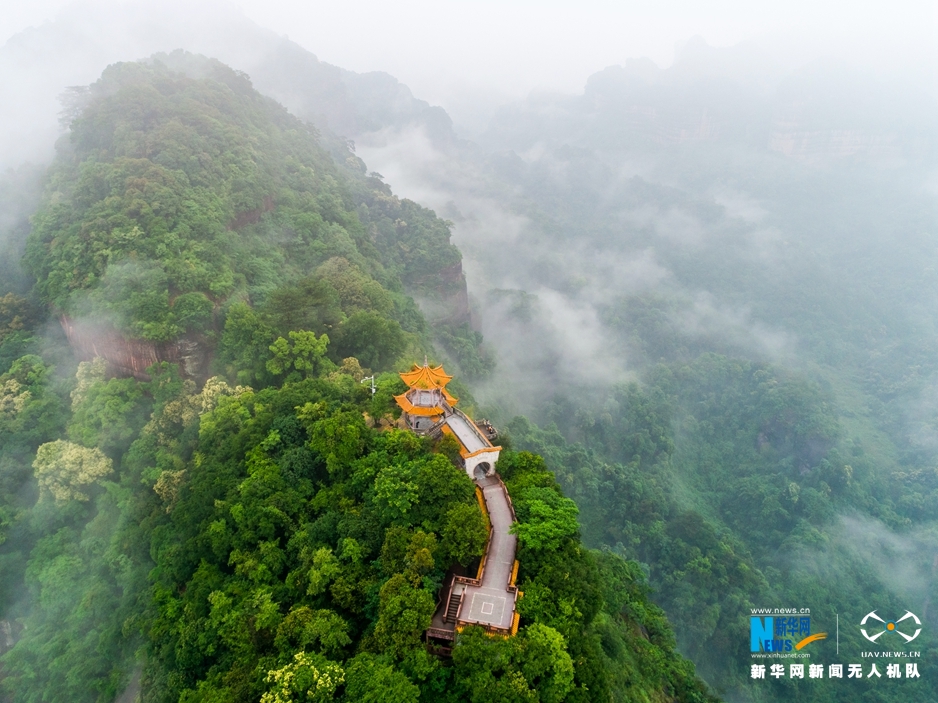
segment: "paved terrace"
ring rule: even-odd
[[[508,533],[515,518],[506,488],[498,476],[488,476],[475,481],[482,491],[492,528],[484,560],[484,565],[481,583],[474,579],[457,578],[451,591],[444,590],[445,596],[433,619],[431,629],[453,631],[457,623],[452,621],[444,622],[451,595],[461,595],[456,621],[460,624],[476,624],[507,631],[512,629],[517,592],[511,583],[517,548],[517,536]]]

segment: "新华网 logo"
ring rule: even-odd
[[[827,638],[827,633],[811,634],[811,621],[809,616],[791,617],[758,617],[752,616],[750,630],[750,640],[751,652],[788,652],[801,649],[812,642]]]
[[[909,611],[903,616],[896,620],[883,620],[874,610],[867,614],[860,623],[861,627],[861,632],[865,638],[872,642],[876,642],[881,636],[888,632],[897,634],[904,638],[906,642],[910,642],[916,638],[920,633],[922,624],[920,620],[916,615]],[[917,627],[913,634],[909,635],[901,630],[899,624],[911,618]],[[882,624],[882,629],[874,634],[869,634],[866,627],[868,621],[875,620]]]

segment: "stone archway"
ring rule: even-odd
[[[464,468],[468,476],[474,480],[479,480],[477,474],[476,467],[481,467],[482,476],[492,476],[495,472],[495,465],[498,459],[501,447],[494,447],[487,450],[478,452],[465,458],[464,463]]]
[[[491,465],[487,462],[480,462],[474,467],[473,472],[473,479],[480,480],[486,476],[490,475],[492,469]]]

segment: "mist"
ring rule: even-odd
[[[577,93],[595,71],[642,57],[663,69],[672,66],[693,36],[701,36],[712,46],[733,49],[746,60],[724,61],[722,66],[768,86],[787,73],[819,59],[842,62],[871,72],[909,79],[937,91],[934,7],[922,2],[893,3],[888,13],[836,2],[761,5],[733,2],[716,5],[677,0],[652,7],[599,3],[533,5],[527,2],[430,4],[416,0],[392,5],[370,2],[307,5],[283,0],[272,2],[169,2],[44,0],[10,7],[0,22],[0,75],[8,95],[0,118],[5,134],[0,164],[12,167],[35,154],[47,159],[56,98],[66,86],[91,83],[107,64],[180,48],[213,56],[249,72],[274,40],[289,39],[330,64],[361,73],[383,71],[398,78],[423,100],[444,107],[469,136],[480,133],[499,106],[537,92]]]
[[[50,1],[16,7],[0,20],[0,290],[28,297],[32,281],[19,264],[53,157],[69,155],[68,124],[80,111],[80,92],[114,62],[144,60],[188,71],[187,52],[217,59],[248,76],[259,91],[316,128],[334,157],[365,162],[367,176],[446,219],[463,261],[469,322],[495,366],[472,376],[441,333],[434,338],[446,368],[464,377],[479,411],[520,446],[541,452],[580,507],[585,540],[641,562],[687,656],[710,683],[734,700],[753,700],[722,632],[744,639],[743,604],[767,605],[802,588],[833,611],[871,599],[917,610],[930,628],[938,623],[932,600],[938,495],[938,239],[938,47],[934,6],[912,2],[882,7],[802,2],[771,5],[674,1],[654,6],[550,3],[378,3],[68,2]],[[77,297],[80,316],[106,301],[124,327],[126,291],[147,286],[148,262],[113,265],[95,289]],[[42,357],[56,359],[60,386],[75,370],[54,320],[39,329]],[[449,314],[446,301],[408,289],[432,325]],[[690,568],[705,562],[732,574],[718,588]],[[14,645],[15,627],[0,618],[0,653]],[[141,684],[138,666],[124,698],[132,700]],[[29,609],[20,596],[6,611]],[[545,432],[527,431],[522,414]],[[25,453],[14,472],[29,473]]]

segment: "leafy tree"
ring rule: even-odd
[[[105,380],[107,371],[107,361],[102,357],[96,357],[90,362],[79,362],[75,375],[76,383],[70,395],[73,409],[81,405],[85,398],[90,388],[97,383]]]
[[[513,703],[535,703],[539,696],[516,666],[518,643],[512,639],[497,641],[490,640],[481,628],[473,626],[465,628],[453,652],[454,680],[457,695],[462,699],[474,703],[495,703],[499,701],[509,701]]]
[[[190,292],[176,297],[171,304],[172,312],[179,326],[187,332],[203,332],[213,327],[214,302],[202,292]]]
[[[329,284],[336,293],[342,310],[349,315],[359,311],[371,311],[380,315],[390,315],[395,308],[390,294],[376,281],[362,272],[358,267],[341,257],[334,257],[322,264],[315,272],[319,279]]]
[[[44,494],[50,496],[58,503],[65,503],[71,500],[87,501],[91,498],[89,489],[111,474],[113,469],[112,461],[97,448],[88,448],[63,440],[56,440],[39,446],[33,465],[40,488]]]
[[[324,407],[320,404],[307,403],[299,412],[300,419],[306,422],[310,438],[309,445],[326,459],[330,473],[337,475],[343,472],[348,465],[364,451],[367,441],[368,432],[361,414],[354,411],[345,411],[324,416]]]
[[[417,501],[419,494],[414,467],[410,466],[391,465],[381,470],[375,480],[375,501],[381,511],[383,522],[392,523],[405,521],[411,508]]]
[[[129,446],[145,422],[147,405],[143,390],[133,379],[113,379],[92,381],[86,376],[79,383],[72,395],[73,412],[68,432],[70,440],[83,445],[97,447],[110,456],[120,456]]]
[[[345,673],[340,666],[319,656],[302,652],[298,652],[294,657],[293,663],[279,669],[269,671],[265,680],[272,688],[261,697],[261,703],[321,703],[334,700],[334,694],[345,678]]]
[[[429,627],[435,607],[435,603],[431,594],[424,590],[415,588],[401,575],[397,574],[387,581],[380,591],[380,606],[374,632],[375,640],[382,649],[395,658],[403,658],[406,652],[418,645],[425,630]]]
[[[364,653],[357,656],[350,661],[347,671],[345,699],[351,701],[359,701],[363,703],[416,703],[420,698],[420,689],[403,673],[395,669],[391,663],[373,655]]]
[[[273,356],[266,364],[266,369],[271,373],[277,375],[286,373],[292,368],[306,376],[315,375],[315,371],[321,364],[329,343],[329,338],[324,334],[317,339],[313,332],[305,331],[291,331],[289,334],[290,342],[280,336],[269,348]]]
[[[271,292],[262,307],[262,314],[269,322],[272,328],[284,334],[292,330],[313,330],[321,334],[331,332],[342,319],[342,310],[337,292],[328,282],[317,277],[305,277],[294,283],[279,287]]]
[[[312,561],[312,565],[309,572],[309,585],[307,593],[314,596],[323,593],[326,589],[331,581],[335,579],[341,572],[341,565],[330,549],[325,547],[317,550],[314,555]]]
[[[375,369],[385,369],[398,359],[405,348],[405,334],[397,321],[369,311],[358,311],[349,316],[338,328],[336,333],[335,352],[339,358],[353,355],[368,367]]]
[[[473,330],[470,323],[466,322],[458,325],[438,325],[437,330],[437,335],[443,347],[454,356],[459,365],[460,370],[468,379],[476,379],[483,378],[492,372],[495,367],[495,361],[492,351],[483,345],[482,334]]]
[[[488,530],[482,512],[464,503],[457,503],[451,507],[446,514],[445,521],[441,529],[441,536],[444,543],[448,545],[447,557],[453,562],[466,566],[482,554],[488,539]]]
[[[315,611],[306,606],[300,606],[292,609],[278,628],[275,644],[283,652],[305,650],[312,645],[318,645],[326,656],[340,654],[342,649],[352,643],[347,622],[333,611],[326,609]]]
[[[38,319],[39,315],[35,305],[28,299],[11,292],[7,292],[0,297],[0,346],[4,343],[9,336],[22,331],[33,325]]]
[[[270,346],[276,338],[272,329],[262,321],[259,315],[246,303],[239,301],[231,305],[226,316],[224,330],[220,342],[218,360],[225,367],[229,376],[236,376],[239,382],[246,384],[266,379],[266,363],[270,355]]]
[[[545,703],[560,703],[574,687],[574,673],[572,660],[566,649],[566,644],[559,632],[545,625],[533,624],[525,629],[521,639],[521,651],[519,655],[519,666],[526,680],[538,691],[539,699]]]
[[[552,488],[530,486],[519,492],[516,509],[520,520],[512,528],[513,532],[518,535],[519,541],[524,548],[535,550],[556,550],[564,539],[570,538],[577,534],[579,527],[577,521],[578,509],[572,500],[565,498]]]

